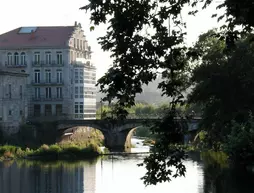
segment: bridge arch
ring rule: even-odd
[[[66,132],[69,128],[78,127],[76,126],[91,127],[99,130],[103,133],[104,137],[104,141],[105,147],[106,147],[111,151],[121,151],[126,150],[126,147],[131,147],[131,134],[133,134],[134,129],[139,127],[140,126],[148,124],[146,123],[157,121],[154,119],[150,120],[146,119],[126,119],[124,120],[114,120],[116,121],[108,120],[67,120],[59,121],[58,126],[57,128],[60,134],[62,134]],[[188,126],[192,130],[196,129],[196,127]],[[195,123],[193,124],[198,124],[194,121]]]
[[[100,142],[104,142],[105,137],[102,131],[101,131],[97,128],[96,128],[89,126],[85,126],[82,125],[73,127],[69,128],[66,128],[66,129],[59,132],[58,133],[57,140],[55,140],[59,143],[74,142],[82,144],[88,142],[94,142],[92,141]]]

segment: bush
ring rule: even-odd
[[[24,151],[20,148],[19,147],[16,151],[16,156],[18,157],[22,157],[26,155],[26,152]]]
[[[233,162],[238,163],[248,164],[254,161],[254,122],[252,116],[246,123],[242,124],[236,123],[237,122],[232,122],[232,127],[231,132],[228,136],[223,146],[224,151],[229,155],[229,157]]]
[[[5,146],[1,146],[0,149],[0,154],[5,154],[3,153],[8,152],[15,153],[17,148],[17,147],[9,145],[3,145]]]
[[[60,146],[56,145],[53,145],[49,146],[48,152],[49,151],[58,153],[62,150]]]
[[[3,156],[6,160],[7,159],[12,158],[10,159],[14,158],[14,156],[12,152],[8,151],[6,151]]]
[[[45,144],[43,144],[39,149],[42,151],[47,151],[49,148],[49,146]]]

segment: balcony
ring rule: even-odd
[[[93,69],[96,69],[91,60],[92,59],[78,58],[77,57],[76,61],[71,61],[71,65],[73,65],[73,67],[81,67]]]
[[[5,63],[5,67],[10,68],[23,68],[27,67],[27,62],[26,61],[23,63],[18,62],[20,63],[13,63],[15,62],[8,63],[6,60]]]
[[[37,82],[33,80],[31,83],[33,86],[63,86],[64,84],[63,80],[62,82],[53,81],[47,82],[49,81],[43,81]]]
[[[49,97],[44,96],[46,95],[41,95],[38,97],[32,96],[31,99],[32,102],[36,102],[51,101],[63,101],[63,96],[59,97],[55,96],[56,95]]]
[[[61,64],[59,61],[53,60],[51,61],[33,61],[32,63],[32,67],[62,67],[64,66],[64,62],[62,60]]]

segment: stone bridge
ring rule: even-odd
[[[131,147],[131,137],[135,129],[143,125],[149,125],[149,123],[154,123],[152,122],[160,120],[158,119],[126,119],[124,120],[119,121],[101,120],[62,120],[57,122],[57,128],[59,135],[59,137],[63,136],[67,133],[71,133],[76,132],[74,128],[80,126],[87,127],[91,127],[99,130],[103,133],[105,141],[105,147],[106,147],[111,151],[121,151],[126,149],[126,147]],[[189,132],[197,130],[198,122],[199,122],[201,118],[192,118],[194,119],[186,120],[186,121],[188,125],[188,130]]]

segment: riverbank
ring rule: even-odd
[[[101,155],[105,152],[107,152],[107,150],[102,151],[100,147],[96,144],[91,143],[87,145],[80,146],[73,144],[60,144],[48,145],[43,145],[37,149],[23,148],[15,146],[6,145],[2,146],[0,146],[0,161],[9,160],[19,159],[40,160],[77,160],[81,159],[97,157]]]

